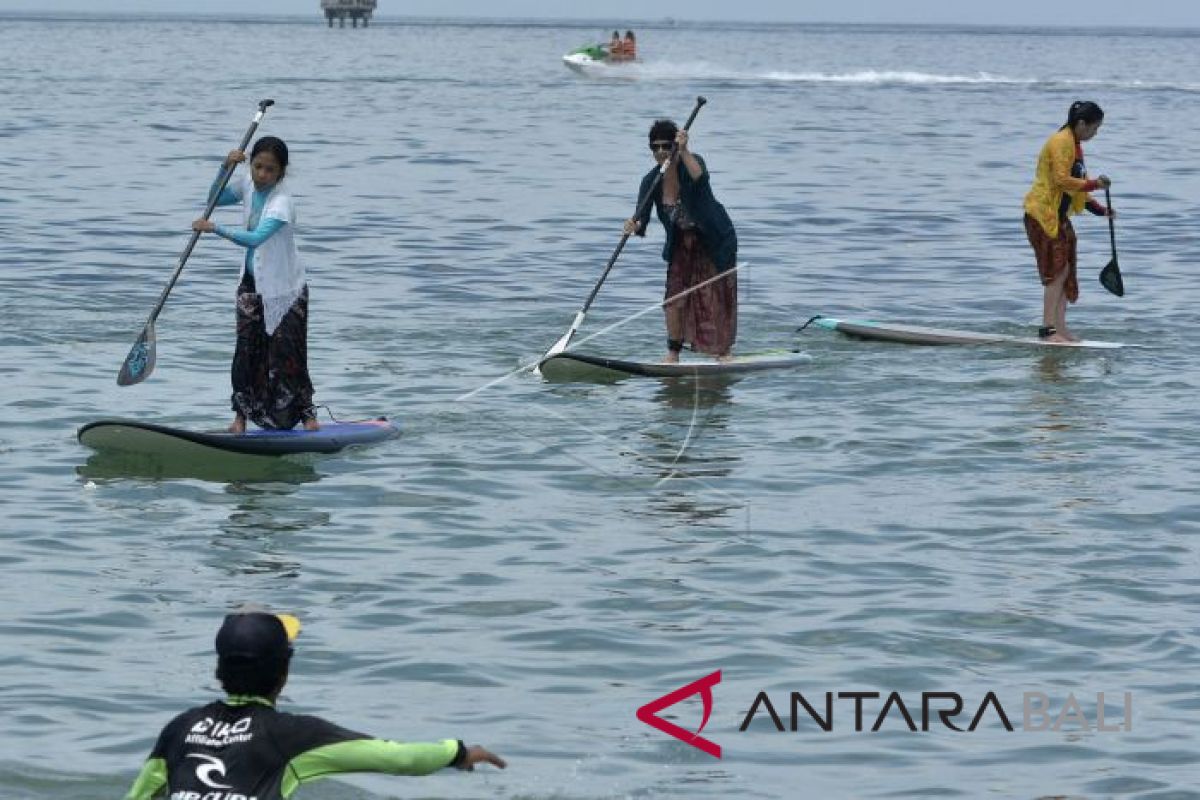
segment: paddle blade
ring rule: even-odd
[[[127,386],[139,383],[146,379],[154,369],[156,357],[156,339],[154,327],[151,322],[144,329],[141,335],[128,354],[121,368],[117,378],[118,385]]]
[[[581,309],[576,315],[568,331],[558,340],[554,344],[544,355],[542,361],[565,351],[574,335],[582,324],[584,317],[584,313]]]
[[[552,346],[543,356],[543,360],[550,357],[558,354],[564,352],[570,341],[574,332],[574,328],[572,328],[558,340]]]
[[[1124,296],[1124,289],[1122,276],[1116,258],[1113,258],[1106,266],[1099,275],[1099,281],[1104,288],[1115,296],[1120,297]]]

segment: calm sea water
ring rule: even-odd
[[[304,788],[305,797],[589,798],[1200,797],[1197,453],[1200,32],[638,25],[643,61],[626,77],[587,79],[563,69],[558,56],[614,25],[381,23],[368,30],[329,30],[315,17],[290,20],[4,18],[0,27],[0,376],[0,488],[4,497],[0,633],[0,795],[17,799],[120,796],[169,716],[215,695],[211,638],[225,610],[248,599],[295,611],[306,623],[285,705],[399,740],[461,735],[509,757],[511,769],[415,780],[362,777]],[[320,400],[346,419],[386,413],[404,423],[404,438],[373,449],[291,462],[257,473],[98,458],[74,441],[78,425],[114,414],[198,428],[226,423],[236,249],[203,239],[159,322],[158,371],[142,386],[118,389],[113,378],[176,260],[221,155],[236,143],[262,96],[277,100],[262,129],[289,141],[312,293],[311,366]],[[457,398],[531,361],[563,332],[611,253],[649,159],[643,136],[655,116],[685,117],[698,94],[708,98],[692,137],[740,231],[742,268],[741,351],[798,347],[814,356],[809,369],[715,385],[630,381],[608,385],[548,385],[522,373],[461,402]],[[1077,332],[1144,346],[1116,353],[886,347],[795,328],[815,313],[1025,333],[1038,321],[1041,298],[1019,211],[1039,147],[1078,97],[1098,100],[1109,116],[1088,151],[1090,169],[1112,175],[1126,298],[1107,296],[1094,279],[1110,255],[1103,220],[1079,221],[1082,300],[1070,313]],[[655,357],[664,337],[656,310],[664,272],[659,231],[627,248],[586,322],[595,353]],[[852,700],[837,700],[829,733],[801,712],[797,731],[778,732],[764,710],[738,730],[760,690],[789,725],[789,693],[898,692],[920,728],[921,692],[959,692],[969,718],[992,691],[1017,729],[1009,733],[990,707],[974,731],[910,731],[897,710],[871,733],[883,699],[866,699],[859,732]],[[722,669],[705,735],[724,748],[719,761],[635,720],[639,705]],[[1023,730],[1024,693],[1044,692],[1058,717],[1073,695],[1081,707],[1056,730]],[[697,695],[665,713],[691,731],[704,715]],[[1111,728],[1097,731],[1097,692]]]

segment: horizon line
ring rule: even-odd
[[[380,14],[376,12],[371,19],[372,23],[415,21],[429,22],[513,24],[529,23],[608,27],[617,19],[622,19],[621,26],[633,25],[652,28],[694,24],[744,24],[751,25],[780,24],[802,26],[817,26],[830,25],[856,27],[963,28],[1040,30],[1099,30],[1110,29],[1200,32],[1200,25],[1182,25],[1166,23],[1106,23],[1080,24],[1033,22],[960,22],[900,21],[892,20],[858,21],[822,19],[741,19],[714,17],[688,18],[667,17],[636,19],[621,17],[494,16],[482,16],[474,14]],[[324,15],[289,12],[119,10],[102,11],[79,9],[42,10],[36,9],[0,9],[0,17],[22,17],[30,19],[126,17],[150,17],[190,19],[214,17],[228,19],[259,20],[272,19],[309,20],[325,25]]]

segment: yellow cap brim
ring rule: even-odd
[[[276,614],[277,617],[283,625],[289,642],[293,642],[300,632],[302,628],[301,624],[297,617],[289,614]]]

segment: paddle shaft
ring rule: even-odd
[[[193,231],[172,275],[160,296],[146,323],[146,328],[151,327],[164,306],[168,296],[172,290],[201,235],[200,231]],[[226,168],[224,164],[219,182],[209,199],[202,217],[206,221],[214,211],[220,195],[224,191],[235,168]],[[257,111],[238,148],[239,152],[245,150],[258,127],[268,107],[274,104],[274,100],[265,99],[259,102]]]
[[[630,233],[624,233],[606,265],[605,269],[580,310],[579,315],[586,314],[631,235]],[[670,155],[660,168],[646,195],[641,201],[635,210],[633,219],[637,219],[653,201],[654,193],[669,168],[674,165],[678,150],[677,143],[672,148]],[[698,95],[695,105],[681,130],[688,131],[700,110],[707,101],[705,97]]]
[[[1110,193],[1110,189],[1105,186],[1105,192],[1106,204],[1108,211],[1107,217],[1110,234],[1110,240],[1112,256],[1114,263],[1117,259],[1117,254],[1115,242],[1115,230],[1114,219],[1112,213],[1112,205]]]

